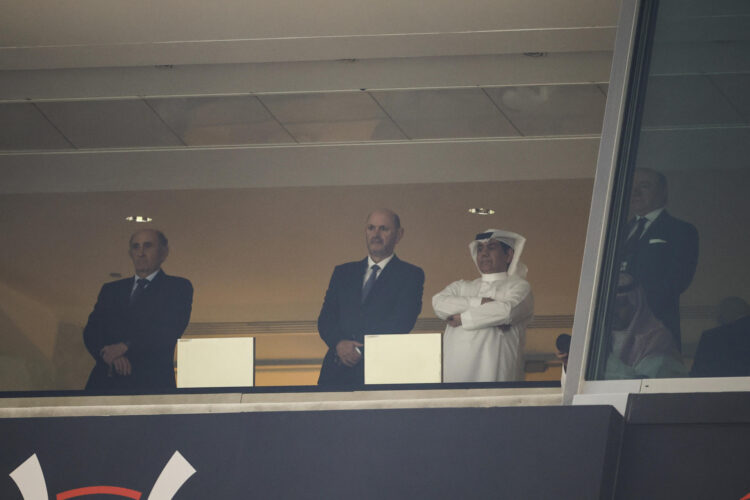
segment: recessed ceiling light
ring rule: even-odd
[[[142,216],[127,216],[125,219],[130,222],[143,223],[147,223],[152,221],[152,217]]]
[[[472,208],[468,209],[469,213],[477,215],[492,215],[496,213],[493,209],[485,208]]]

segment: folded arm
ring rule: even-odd
[[[495,300],[483,300],[477,296],[473,306],[460,314],[461,325],[467,330],[473,330],[496,326],[511,325],[530,318],[533,313],[533,300],[529,283],[520,280],[512,283],[506,288],[496,294]]]
[[[433,308],[437,316],[441,319],[445,320],[454,315],[462,313],[474,305],[478,305],[482,300],[478,297],[472,297],[461,295],[462,281],[457,281],[450,284],[444,289],[433,297],[432,302]]]

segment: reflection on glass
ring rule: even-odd
[[[739,297],[728,297],[719,304],[718,319],[719,326],[702,333],[696,352],[690,375],[694,377],[727,377],[750,376],[750,305],[743,299]]]
[[[621,146],[630,152],[626,182],[631,189],[624,194],[614,241],[618,242],[609,271],[611,288],[601,292],[604,315],[593,342],[591,379],[656,378],[719,376],[750,375],[750,356],[740,361],[734,353],[747,353],[750,339],[746,309],[742,306],[750,296],[750,269],[746,257],[750,252],[750,206],[747,195],[750,179],[747,147],[750,142],[750,107],[745,86],[750,72],[750,45],[745,30],[735,29],[744,24],[747,29],[747,4],[735,2],[688,3],[671,0],[659,2],[652,40],[647,40],[650,63],[640,91],[646,93],[640,113],[632,119],[636,127],[632,142]]]
[[[628,213],[628,223],[626,227],[625,239],[621,246],[621,258],[620,271],[631,276],[642,289],[647,303],[654,315],[672,335],[678,350],[681,345],[680,314],[679,309],[680,295],[691,285],[698,261],[698,233],[693,225],[671,215],[666,209],[668,197],[668,187],[665,175],[650,169],[637,169],[634,175]]]
[[[687,371],[681,361],[677,342],[673,333],[652,313],[643,287],[630,275],[621,272],[618,282],[612,314],[611,327],[607,340],[609,345],[604,378],[611,379],[678,377],[686,375]]]

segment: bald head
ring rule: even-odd
[[[396,213],[389,209],[385,208],[381,208],[375,210],[368,215],[367,220],[368,223],[372,216],[377,214],[383,216],[390,217],[393,224],[396,229],[401,229],[400,217]]]
[[[142,229],[137,231],[132,234],[130,238],[129,243],[133,243],[132,242],[135,236],[141,233],[148,232],[153,233],[156,237],[161,245],[164,247],[168,247],[168,241],[165,235],[162,231],[155,229],[147,228],[149,229]]]

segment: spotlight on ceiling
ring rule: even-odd
[[[128,216],[124,219],[130,222],[143,223],[147,223],[152,221],[152,217],[143,216],[137,215],[139,216]]]
[[[469,213],[477,215],[492,215],[496,213],[493,209],[485,208],[472,208],[468,209]]]

